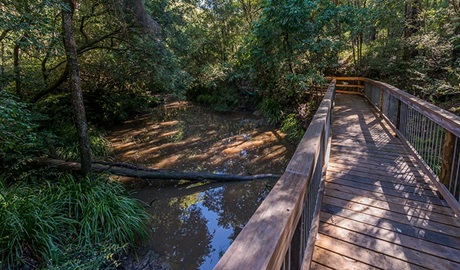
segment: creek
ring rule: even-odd
[[[159,106],[152,113],[127,122],[115,128],[108,135],[115,151],[114,156],[116,161],[127,162],[153,168],[186,171],[240,174],[260,174],[265,173],[282,174],[294,151],[295,147],[280,130],[266,124],[263,118],[250,112],[240,111],[222,114],[188,102],[171,101]],[[135,185],[140,181],[133,179],[120,179],[132,185],[133,196],[143,201],[153,218],[149,248],[163,260],[163,268],[176,269],[212,269],[277,181],[271,180],[261,180],[234,183],[205,183],[191,184],[185,181],[148,181],[148,185]]]

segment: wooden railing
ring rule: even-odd
[[[368,100],[392,126],[401,140],[420,162],[424,171],[428,174],[442,196],[457,215],[460,217],[460,117],[453,114],[385,83],[365,78],[355,77],[335,77],[337,84],[337,92],[351,92],[365,96]]]
[[[332,112],[336,92],[362,95],[377,109],[380,114],[390,125],[419,162],[421,167],[437,187],[440,194],[452,208],[456,215],[460,217],[460,117],[448,112],[385,83],[359,77],[334,77],[329,85],[320,106],[283,175],[220,260],[214,269],[309,269],[318,228],[320,206],[324,185],[323,179],[329,156]]]
[[[297,148],[285,172],[223,256],[214,269],[255,269],[259,270],[266,269],[309,269],[319,220],[320,204],[324,182],[322,180],[328,160],[330,147],[330,135],[331,117],[335,92],[335,82],[333,81],[330,85],[312,121]]]

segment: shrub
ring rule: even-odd
[[[28,108],[26,103],[21,102],[14,96],[5,91],[0,91],[0,155],[5,154],[23,155],[35,147],[37,143],[37,136],[35,131],[37,126],[34,122],[34,116]]]
[[[33,184],[20,183],[7,187],[5,183],[5,175],[0,180],[0,267],[13,268],[20,267],[26,263],[34,262],[35,266],[42,265],[46,262],[48,267],[55,269],[76,268],[96,269],[103,265],[113,263],[113,254],[117,253],[135,243],[139,239],[144,239],[147,234],[146,227],[148,216],[144,209],[136,200],[129,197],[120,184],[108,181],[105,177],[91,178],[87,177],[78,182],[70,175],[62,175],[55,181],[40,180]]]
[[[288,138],[294,141],[300,140],[305,132],[300,123],[296,114],[289,114],[282,122],[281,127],[281,131],[287,134]]]
[[[66,160],[78,160],[80,157],[79,148],[79,144],[77,138],[76,128],[70,124],[63,124],[55,129],[55,133],[57,137],[54,138],[57,145],[55,150],[56,157]],[[92,156],[97,157],[104,157],[110,155],[112,152],[112,148],[110,142],[104,137],[104,133],[94,128],[90,128],[90,147]]]
[[[258,108],[264,115],[268,120],[270,124],[274,125],[278,124],[282,121],[283,117],[283,113],[281,104],[276,100],[271,98],[264,98],[260,104],[259,103]]]

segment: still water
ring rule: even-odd
[[[295,145],[287,140],[284,134],[273,127],[266,125],[262,118],[249,112],[236,112],[229,114],[223,114],[186,102],[168,102],[151,114],[126,123],[111,131],[110,138],[115,150],[115,160],[133,163],[153,168],[183,171],[200,171],[237,174],[282,173],[295,149]],[[233,183],[209,183],[191,184],[186,182],[150,181],[149,184],[135,190],[134,196],[149,205],[148,210],[154,219],[151,228],[150,248],[163,259],[167,269],[212,269],[263,200],[268,194],[276,181],[272,180],[256,180],[256,181]]]

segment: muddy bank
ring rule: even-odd
[[[188,102],[170,102],[158,108],[151,114],[126,123],[116,128],[109,134],[109,138],[114,147],[116,160],[137,164],[158,169],[173,169],[185,171],[200,171],[230,173],[236,174],[281,173],[296,146],[287,141],[284,134],[277,129],[266,125],[262,117],[258,117],[249,112],[236,112],[229,114],[220,114]]]

